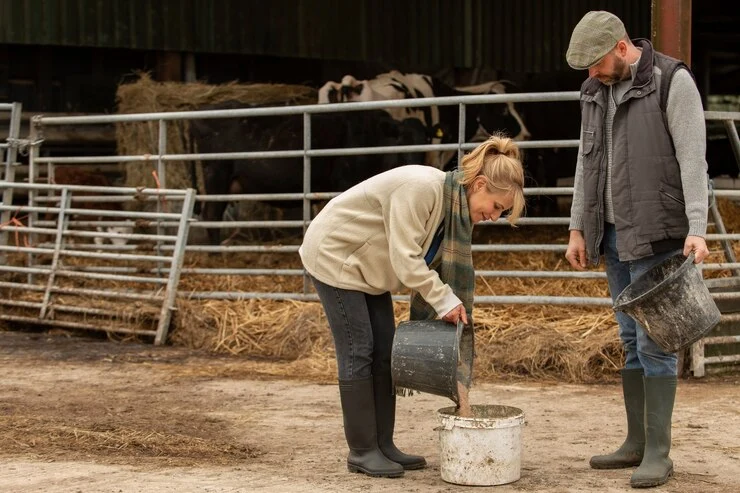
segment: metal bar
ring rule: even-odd
[[[142,122],[152,120],[177,120],[289,115],[307,113],[327,113],[392,108],[411,108],[415,107],[455,105],[462,103],[469,104],[508,103],[578,101],[580,96],[579,91],[565,91],[559,92],[519,93],[476,95],[455,96],[432,98],[417,98],[398,100],[391,100],[313,105],[301,105],[280,107],[216,110],[187,111],[159,113],[145,113],[118,115],[75,116],[57,117],[46,117],[39,115],[32,117],[32,122],[36,125],[53,125],[86,124],[125,122]]]
[[[132,282],[145,283],[164,284],[168,281],[164,279],[156,277],[135,276],[115,275],[92,272],[83,272],[65,269],[57,271],[57,276],[61,276],[65,277],[103,280],[107,280],[121,282]]]
[[[715,300],[719,300],[724,301],[740,299],[740,291],[736,291],[734,292],[716,292],[710,293],[711,297]]]
[[[731,363],[740,362],[740,353],[735,355],[723,355],[708,357],[704,357],[704,364],[725,363]]]
[[[306,151],[300,150],[257,151],[206,153],[151,155],[149,154],[121,156],[52,157],[46,158],[39,158],[39,163],[56,163],[79,164],[109,162],[113,163],[148,162],[153,158],[164,161],[196,161],[236,159],[244,160],[290,158],[301,158],[306,154],[312,157],[347,156],[360,155],[370,155],[396,153],[408,153],[434,151],[443,151],[472,150],[480,143],[452,143],[450,144],[432,144],[385,146],[359,147],[328,149],[318,149]],[[554,140],[550,141],[525,141],[517,143],[521,149],[563,147],[577,147],[578,140]]]
[[[158,126],[158,149],[159,155],[157,161],[157,180],[158,188],[166,188],[166,169],[165,162],[162,158],[167,152],[167,121],[160,119]],[[164,204],[161,199],[156,202],[156,213],[162,214]],[[157,221],[156,226],[156,231],[157,235],[162,235],[164,226],[161,221]],[[155,242],[155,250],[157,255],[161,255],[161,242]],[[164,265],[160,263],[156,267],[161,270]],[[166,213],[166,206],[164,208]]]
[[[606,273],[602,271],[536,271],[514,270],[505,271],[487,270],[476,270],[474,275],[481,277],[498,277],[507,278],[512,277],[535,278],[567,278],[590,279],[606,279]]]
[[[125,211],[86,209],[79,209],[71,208],[66,212],[70,215],[96,216],[117,217],[131,218],[154,219],[162,218],[165,219],[177,219],[179,214],[167,213],[141,212]],[[4,210],[15,211],[19,213],[26,212],[59,213],[60,208],[56,207],[22,206],[4,205],[0,205],[0,210]]]
[[[61,205],[58,220],[56,235],[56,240],[52,260],[47,279],[47,285],[39,315],[40,320],[46,318],[46,311],[51,298],[51,290],[54,284],[56,274],[59,264],[60,253],[63,243],[63,233],[66,227],[66,222],[67,218],[64,211],[70,207],[70,195],[67,190],[62,190]]]
[[[707,337],[703,338],[704,345],[719,344],[723,344],[740,343],[740,335],[733,336],[719,336]]]
[[[56,320],[41,320],[37,318],[0,314],[0,320],[26,323],[34,325],[43,325],[78,329],[82,329],[98,331],[122,333],[136,335],[143,335],[152,336],[156,332],[152,331],[123,328],[102,327],[99,325],[90,325],[82,323]]]
[[[94,252],[88,252],[77,250],[62,250],[59,254],[71,257],[78,257],[102,259],[121,260],[133,260],[156,261],[169,260],[169,257],[124,254],[122,253],[116,255]],[[10,247],[0,245],[0,251],[7,251],[17,253],[24,253],[35,254],[33,253],[49,254],[53,254],[53,249],[49,249],[32,247]],[[35,262],[29,262],[30,266]],[[0,270],[4,267],[0,265]]]
[[[185,191],[176,189],[167,189],[145,188],[140,189],[132,187],[109,187],[101,186],[71,185],[36,183],[9,182],[6,180],[0,182],[0,188],[11,187],[18,189],[32,190],[50,190],[59,191],[67,189],[73,192],[79,191],[84,192],[95,192],[117,194],[131,194],[135,196],[144,195],[152,195],[157,196],[170,194],[175,195],[185,195]],[[47,161],[56,163],[59,158],[52,157],[45,160],[37,159],[36,162],[41,163]]]
[[[164,200],[179,201],[183,200],[183,196],[154,196],[137,198],[131,195],[110,196],[100,195],[87,195],[83,196],[72,196],[72,203],[79,202],[115,203],[123,203],[131,201],[136,198],[136,202],[153,202],[159,200]],[[44,197],[38,197],[36,201],[40,203],[49,202],[55,202],[59,200],[59,196],[55,195]]]
[[[711,200],[710,206],[710,210],[715,224],[715,228],[720,234],[725,235],[727,234],[716,200]],[[731,244],[727,241],[723,240],[721,243],[726,259],[731,263],[736,263],[736,258]],[[733,276],[740,276],[740,269],[733,269]]]
[[[92,238],[96,237],[109,238],[124,238],[132,240],[139,240],[152,241],[156,240],[165,241],[175,241],[177,236],[160,235],[138,234],[133,233],[129,234],[70,230],[63,231],[63,237],[83,237]],[[53,234],[57,233],[57,229],[53,229],[37,227],[32,228],[23,226],[8,226],[4,228],[8,231],[31,232],[45,234]],[[102,224],[96,223],[89,226],[104,226],[109,225],[118,226],[122,223]],[[39,221],[38,224],[45,223],[50,223],[50,221]],[[68,225],[78,225],[68,221]]]
[[[244,201],[260,201],[277,200],[288,201],[293,200],[297,201],[306,198],[313,200],[328,200],[340,194],[342,192],[311,192],[307,193],[287,193],[265,194],[228,194],[196,195],[196,201]],[[529,187],[524,189],[525,195],[572,195],[573,191],[573,187]]]
[[[81,227],[91,227],[126,226],[133,227],[137,226],[137,222],[133,221],[115,221],[97,220],[89,221],[69,220],[68,226]],[[40,227],[46,227],[55,225],[54,221],[39,220],[35,223]]]
[[[98,290],[82,288],[70,288],[54,287],[51,292],[56,293],[74,295],[80,295],[94,297],[119,298],[123,299],[136,300],[151,302],[159,300],[162,296],[158,294],[150,292],[141,294],[130,292],[116,292],[105,290]],[[43,292],[46,287],[34,284],[7,282],[0,282],[0,288],[19,289],[25,291],[32,291]]]
[[[18,139],[20,131],[22,107],[21,103],[11,103],[5,105],[10,107],[5,109],[11,111],[9,131],[8,132],[8,139]],[[17,146],[14,145],[9,147],[5,154],[6,158],[3,179],[7,182],[13,183],[15,179],[15,168],[14,164],[17,157]],[[13,204],[13,193],[14,189],[11,187],[3,187],[2,200],[2,204]],[[0,215],[0,225],[5,225],[9,224],[11,218],[10,211],[3,211]],[[8,237],[6,232],[0,229],[0,244],[4,245],[8,244]],[[0,263],[5,263],[6,259],[0,252]]]
[[[740,269],[740,263],[737,262],[733,263],[715,263],[703,264],[703,270],[721,270]]]
[[[740,120],[740,112],[724,111],[705,111],[704,114],[705,120]]]
[[[523,295],[521,296],[474,296],[474,302],[484,304],[536,304],[559,305],[584,305],[611,306],[613,305],[611,298],[579,297],[540,296],[535,296]]]
[[[40,153],[39,150],[39,145],[32,145],[29,154],[29,168],[28,181],[29,185],[34,185],[37,177],[36,163]],[[31,188],[27,191],[28,203],[31,207],[35,207],[36,191],[40,189],[35,188]],[[38,219],[38,213],[33,211],[28,214],[27,225],[30,227],[34,227],[35,223]],[[35,263],[34,252],[30,251],[27,255],[27,264],[30,265]],[[36,233],[31,233],[28,238],[31,245],[36,244]],[[34,283],[33,274],[28,274],[28,283],[30,284]],[[33,128],[31,133],[35,134],[37,129]]]
[[[96,308],[58,305],[52,305],[51,312],[58,312],[77,313],[89,315],[113,317],[121,317],[122,314],[127,318],[138,313],[123,312],[121,311]],[[39,302],[34,302],[11,300],[4,300],[0,299],[0,306],[15,306],[25,308],[37,309],[43,305]],[[151,313],[152,319],[158,315]]]
[[[311,130],[311,117],[309,113],[303,113],[303,123],[304,127],[303,140],[303,151],[304,149],[303,164],[303,221],[301,225],[304,237],[311,220],[311,202],[307,197],[311,190],[311,157],[308,153],[311,148],[311,141],[312,135]],[[302,292],[305,294],[309,292],[310,284],[308,276],[304,273],[302,281]]]
[[[740,138],[736,127],[734,121],[726,120],[723,122],[728,135],[729,139],[738,169],[740,172]]]
[[[163,119],[159,119],[158,126],[158,148],[159,156],[157,160],[158,188],[166,188],[166,172],[164,164],[165,164],[161,157],[167,154],[167,121]]]
[[[177,297],[187,299],[206,299],[229,300],[236,301],[250,299],[279,300],[317,301],[320,298],[315,294],[279,293],[245,292],[232,292],[206,291],[204,292],[178,292]],[[404,299],[408,300],[408,296],[400,296],[393,299]]]
[[[472,252],[530,252],[534,251],[543,252],[565,252],[567,248],[567,245],[545,244],[502,244],[480,245],[472,245]]]
[[[0,266],[0,272],[27,273],[45,275],[53,281],[54,277],[63,277],[93,279],[126,282],[137,282],[146,283],[165,284],[166,280],[154,277],[132,276],[115,275],[95,272],[96,271],[79,271],[64,269],[58,269],[39,267]],[[53,285],[47,283],[47,291],[51,290]]]
[[[460,103],[458,109],[458,119],[459,123],[457,147],[457,163],[458,170],[461,166],[464,153],[463,144],[465,144],[466,127],[466,107],[464,103]]]
[[[701,377],[705,376],[705,346],[702,338],[700,340],[692,344],[690,349],[691,357],[691,371],[695,377]]]
[[[180,277],[188,235],[189,225],[189,221],[192,216],[194,204],[195,190],[189,189],[182,206],[181,213],[181,219],[178,231],[177,240],[174,246],[167,285],[161,310],[156,334],[154,344],[159,345],[165,342],[167,335],[171,318],[172,311],[176,310],[175,301],[177,296]]]
[[[732,287],[740,289],[740,278],[734,277],[726,277],[722,278],[717,278],[705,279],[705,283],[708,288],[721,288]]]

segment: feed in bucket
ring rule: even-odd
[[[497,405],[472,405],[472,417],[459,416],[456,408],[452,407],[440,409],[437,414],[441,425],[439,429],[440,451],[440,470],[442,479],[447,482],[460,485],[489,486],[505,484],[517,481],[521,474],[521,428],[524,421],[524,414],[519,408]]]
[[[646,272],[625,288],[614,301],[614,310],[624,312],[639,322],[654,341],[666,352],[673,353],[689,346],[700,339],[720,321],[721,314],[704,282],[701,272],[694,263],[694,256],[692,252],[688,257],[678,254],[667,259]]]

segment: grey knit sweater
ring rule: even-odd
[[[706,233],[708,205],[706,199],[707,182],[706,143],[706,130],[701,99],[693,79],[686,69],[679,69],[674,75],[669,90],[666,111],[668,126],[673,142],[680,170],[686,213],[689,223],[688,235],[704,237]],[[613,223],[614,219],[611,190],[612,144],[612,123],[617,106],[632,83],[631,79],[617,83],[609,88],[609,103],[605,118],[605,132],[607,148],[607,177],[605,191],[605,211],[606,221]],[[582,185],[583,179],[583,163],[580,145],[574,182],[574,191],[569,229],[583,230],[583,209],[584,205]],[[639,59],[630,66],[633,79]]]

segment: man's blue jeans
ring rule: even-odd
[[[376,375],[390,374],[390,364],[395,327],[395,321],[391,294],[371,295],[362,292],[337,288],[323,283],[311,277],[324,309],[333,335],[338,369],[338,379],[343,380],[354,380]]]
[[[651,339],[643,327],[631,317],[622,312],[617,312],[616,317],[619,327],[619,335],[624,347],[626,360],[625,369],[643,369],[645,376],[677,376],[677,356],[672,353],[666,353]],[[619,261],[616,245],[616,230],[613,224],[605,223],[605,228],[603,242],[607,275],[610,294],[613,301],[633,281],[642,274],[669,257],[681,252],[680,250],[673,250],[637,260],[623,262]]]

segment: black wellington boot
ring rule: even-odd
[[[645,377],[646,415],[646,441],[644,457],[640,466],[636,469],[631,478],[630,483],[633,488],[643,488],[657,486],[665,484],[673,473],[673,463],[669,456],[671,441],[671,428],[677,381],[675,376],[667,377]]]
[[[374,375],[374,390],[376,421],[377,425],[378,444],[380,449],[387,458],[399,464],[406,470],[412,470],[424,468],[427,464],[425,458],[421,456],[405,454],[396,447],[393,440],[395,422],[396,406],[396,397],[393,391],[392,377],[389,373],[385,374]]]
[[[404,473],[403,467],[399,464],[388,459],[379,448],[376,424],[376,417],[373,390],[373,376],[364,379],[344,381],[340,379],[339,386],[344,422],[345,435],[350,450],[347,461],[347,467],[350,472],[359,472],[375,477],[387,477],[392,478],[401,477]]]
[[[590,460],[590,467],[597,469],[617,469],[638,466],[642,462],[645,444],[644,416],[645,410],[645,393],[642,369],[623,369],[621,373],[624,399],[627,418],[627,436],[623,444],[614,452],[610,454],[593,456]]]

